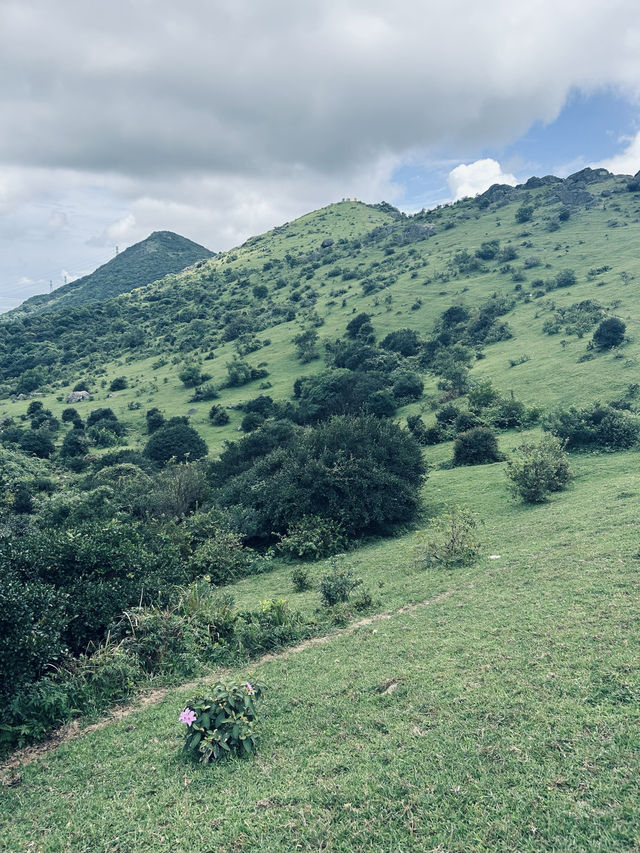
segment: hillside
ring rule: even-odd
[[[148,706],[103,723],[31,764],[32,753],[16,753],[1,775],[0,848],[13,851],[364,850],[621,852],[640,848],[637,471],[640,442],[640,295],[640,195],[637,179],[588,169],[562,180],[548,175],[408,217],[388,205],[341,201],[112,300],[12,319],[0,325],[0,749],[30,744],[80,715],[94,719],[142,689],[163,687]],[[196,678],[206,692],[217,678],[265,682],[257,756],[202,765],[179,753],[186,729],[177,717],[194,698]]]
[[[37,315],[0,325],[0,390],[6,415],[24,411],[24,403],[14,402],[16,393],[43,392],[46,404],[59,413],[66,395],[79,381],[104,400],[112,376],[125,376],[129,387],[112,400],[113,409],[130,426],[130,442],[145,440],[144,408],[159,407],[169,415],[187,414],[214,450],[235,434],[243,413],[232,409],[230,425],[214,428],[206,418],[211,404],[196,399],[177,377],[183,367],[197,365],[219,390],[221,405],[234,406],[268,388],[272,399],[291,399],[294,378],[322,370],[322,357],[306,361],[297,358],[293,338],[305,330],[317,330],[319,355],[325,342],[341,338],[353,314],[368,312],[378,342],[395,329],[409,328],[427,341],[442,314],[453,305],[475,312],[494,297],[506,300],[502,317],[511,334],[471,342],[480,355],[469,363],[471,380],[489,379],[531,406],[619,395],[633,378],[633,367],[640,352],[633,330],[639,311],[634,281],[640,271],[636,247],[640,198],[629,178],[586,169],[566,179],[532,179],[518,188],[494,186],[481,196],[408,217],[386,205],[372,206],[346,201],[315,212],[248,241],[242,246],[111,301]],[[620,315],[628,325],[628,344],[614,356],[584,352],[597,317]],[[227,363],[234,357],[269,374],[267,379],[229,388]],[[425,356],[418,367],[428,394],[435,392],[438,378]]]
[[[213,252],[173,232],[162,231],[152,233],[148,238],[128,248],[90,274],[62,286],[51,293],[31,297],[4,317],[20,318],[50,311],[58,311],[108,300],[154,281],[168,274],[178,272],[202,259],[213,257]]]

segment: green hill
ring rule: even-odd
[[[146,239],[128,248],[92,273],[69,283],[48,294],[43,294],[30,298],[6,315],[13,318],[28,316],[45,312],[62,310],[108,300],[154,281],[170,273],[176,273],[202,259],[213,257],[213,252],[181,236],[169,231],[154,232]]]
[[[195,364],[219,388],[221,404],[234,406],[268,388],[271,398],[291,399],[294,379],[321,370],[323,358],[302,362],[292,340],[305,329],[315,328],[323,355],[323,342],[342,337],[353,314],[368,312],[378,342],[395,329],[410,328],[427,341],[442,313],[454,305],[477,313],[493,298],[503,299],[509,334],[472,341],[471,380],[488,379],[533,406],[620,395],[633,378],[633,365],[640,354],[633,330],[639,311],[634,280],[640,271],[636,248],[640,199],[628,177],[611,175],[603,170],[585,170],[565,179],[535,177],[520,187],[494,186],[481,196],[408,217],[388,205],[371,206],[349,201],[335,204],[247,241],[245,245],[107,302],[53,311],[0,324],[0,389],[7,415],[25,409],[15,398],[17,393],[40,392],[55,413],[76,383],[84,383],[97,399],[106,398],[113,376],[126,376],[128,387],[113,400],[113,409],[129,423],[132,442],[145,440],[144,410],[156,405],[169,415],[191,413],[191,419],[214,450],[235,434],[243,413],[232,408],[230,425],[213,428],[207,419],[210,403],[191,399],[194,393],[177,378],[183,367]],[[616,315],[626,321],[628,343],[608,355],[585,351],[597,318]],[[228,387],[227,363],[235,356],[270,375],[243,386]],[[438,378],[426,357],[419,366],[427,395],[437,391]]]
[[[81,713],[96,716],[142,687],[174,686],[151,695],[149,706],[108,719],[35,762],[29,747],[1,768],[0,848],[10,850],[255,851],[582,851],[612,853],[640,849],[638,529],[640,192],[636,180],[588,169],[562,180],[548,175],[408,217],[387,204],[337,203],[249,240],[244,245],[107,301],[10,319],[0,325],[0,744],[28,743]],[[176,720],[197,692],[191,679],[253,681],[265,680],[257,756],[202,766],[179,754],[186,728]],[[526,503],[508,487],[527,459],[527,483],[544,484],[542,499]],[[526,457],[549,435],[567,439],[567,452]],[[87,391],[71,407],[66,398],[73,388]]]

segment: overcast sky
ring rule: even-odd
[[[349,195],[373,202],[385,199],[409,211],[478,192],[495,182],[517,183],[533,174],[568,174],[588,164],[602,164],[617,172],[634,173],[640,169],[640,5],[637,0],[526,0],[268,0],[109,0],[0,0],[0,312],[32,295],[86,273],[155,230],[172,229],[214,250],[226,249],[281,222]]]

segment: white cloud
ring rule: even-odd
[[[627,138],[622,141],[627,143],[623,151],[616,155],[608,159],[592,164],[592,167],[601,167],[605,168],[614,174],[624,174],[635,175],[640,169],[640,131],[632,138]]]
[[[131,213],[129,213],[121,219],[107,227],[106,232],[106,237],[112,242],[125,242],[130,243],[135,242],[136,226],[136,217]]]
[[[468,165],[462,164],[450,171],[447,180],[455,201],[468,196],[474,196],[485,191],[494,184],[506,184],[514,186],[519,182],[514,175],[503,171],[499,162],[490,158],[478,160]]]

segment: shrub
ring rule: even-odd
[[[241,757],[251,757],[255,752],[257,747],[254,729],[254,724],[257,717],[256,702],[262,692],[262,685],[258,682],[217,682],[207,695],[199,695],[190,700],[178,720],[187,725],[187,730],[183,752],[194,756],[198,754],[200,763],[207,763],[211,760],[219,760],[234,755]]]
[[[109,389],[110,392],[113,392],[126,389],[128,386],[128,382],[126,376],[121,376],[113,379],[110,384]]]
[[[41,675],[47,664],[56,662],[64,653],[64,643],[62,635],[67,596],[53,586],[36,580],[26,582],[17,572],[11,571],[6,564],[0,574],[0,700],[4,700],[13,695],[25,684],[33,681]]]
[[[426,426],[420,415],[407,416],[407,427],[413,436],[420,445],[425,445],[429,444]]]
[[[547,415],[543,422],[543,428],[566,442],[567,450],[589,447],[599,447],[617,449],[629,448],[635,445],[640,435],[640,419],[636,416],[609,406],[596,403],[590,407],[582,408],[571,407],[567,410],[559,409]]]
[[[355,577],[352,569],[347,568],[339,564],[337,558],[330,559],[330,571],[321,577],[320,584],[320,592],[321,600],[323,605],[329,607],[333,606],[338,603],[348,601],[351,593],[354,589],[362,584],[362,579]]]
[[[49,458],[53,453],[55,449],[53,443],[47,434],[29,430],[21,433],[19,443],[21,450],[43,459]]]
[[[304,517],[290,527],[285,535],[281,536],[277,548],[279,552],[287,556],[307,560],[316,560],[324,558],[343,550],[348,542],[341,522],[315,515],[304,516]]]
[[[88,452],[89,446],[88,440],[83,430],[79,429],[74,429],[68,432],[63,441],[60,452],[60,456],[65,459],[76,457],[83,456]]]
[[[206,444],[194,428],[183,422],[173,423],[171,421],[153,432],[143,452],[145,456],[161,464],[165,464],[174,457],[177,462],[192,461],[208,455],[208,448]]]
[[[365,531],[388,533],[397,525],[411,521],[419,504],[419,489],[426,471],[419,446],[409,433],[390,421],[371,416],[357,417],[341,416],[307,430],[292,430],[279,446],[270,448],[272,429],[261,435],[263,428],[249,435],[256,436],[256,452],[261,445],[266,455],[251,459],[229,447],[213,470],[219,473],[230,471],[218,494],[222,504],[232,508],[241,521],[241,530],[250,537],[268,538],[274,533],[283,533],[307,515],[318,515],[342,524],[348,537]],[[245,470],[237,474],[227,468],[235,457]]]
[[[291,573],[291,580],[295,591],[300,592],[310,590],[312,585],[310,580],[308,568],[301,566],[296,566]]]
[[[200,367],[195,364],[186,365],[179,373],[178,376],[182,383],[187,387],[195,387],[201,384],[209,378],[206,374],[202,374]]]
[[[411,372],[405,372],[397,376],[392,389],[393,395],[397,400],[404,401],[418,400],[422,396],[424,389],[424,384],[421,378],[417,373]]]
[[[414,551],[417,555],[417,563],[420,568],[445,567],[450,568],[470,564],[475,560],[480,550],[480,543],[478,535],[478,521],[476,516],[466,508],[456,507],[435,521],[432,534],[418,533],[418,543],[414,547]]]
[[[158,408],[154,407],[146,412],[145,418],[146,416],[147,430],[148,434],[151,434],[165,425],[166,421],[164,416]]]
[[[518,447],[519,456],[507,462],[506,475],[509,481],[509,489],[515,496],[519,496],[526,503],[540,503],[545,501],[549,492],[561,491],[566,485],[570,476],[568,459],[564,450],[565,442],[552,435],[545,435],[538,445],[526,442]]]
[[[601,350],[610,349],[619,346],[624,340],[626,329],[625,323],[621,319],[614,317],[603,320],[598,326],[593,335],[593,342],[596,347]]]
[[[239,579],[260,572],[264,566],[264,558],[262,561],[253,550],[243,547],[240,535],[221,526],[215,533],[196,548],[186,564],[189,576],[193,578],[205,577],[216,585],[222,585],[234,582]]]
[[[114,703],[126,701],[143,678],[138,662],[120,646],[108,642],[98,647],[91,655],[84,654],[75,659],[66,659],[51,673],[34,683],[22,687],[7,705],[3,717],[6,722],[0,728],[0,741],[13,746],[21,746],[28,742],[40,739],[60,725],[81,714],[100,712]]]
[[[504,458],[499,451],[496,437],[492,431],[484,427],[477,427],[458,436],[454,444],[454,452],[453,465],[470,465],[490,463],[500,461]]]
[[[572,269],[568,269],[558,273],[555,278],[555,286],[558,288],[562,288],[572,286],[576,283],[576,277],[575,273]]]
[[[533,206],[522,204],[517,210],[515,215],[515,219],[517,223],[522,224],[530,221],[532,218],[534,210]]]
[[[194,389],[194,392],[190,399],[191,402],[211,401],[218,398],[220,395],[215,385],[211,382],[207,382],[199,386]]]
[[[380,342],[380,347],[396,352],[403,356],[407,357],[416,355],[420,348],[420,339],[417,332],[407,328],[403,328],[390,333]]]
[[[211,424],[215,426],[220,426],[228,424],[230,420],[229,414],[227,412],[220,404],[214,404],[209,411],[209,419]]]

